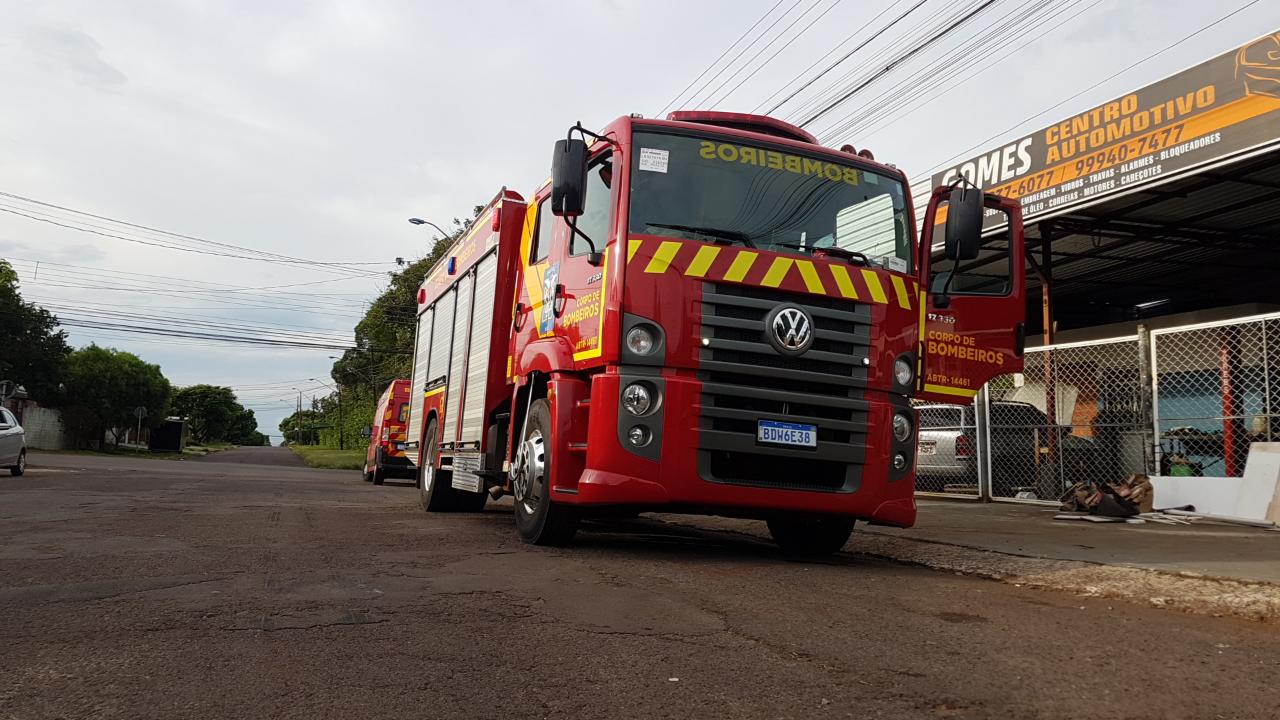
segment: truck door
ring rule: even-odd
[[[575,221],[577,232],[573,232],[564,218],[556,218],[556,223],[563,227],[554,234],[558,241],[552,249],[553,263],[558,264],[557,281],[550,288],[556,334],[563,336],[572,347],[575,365],[600,356],[602,347],[602,319],[604,303],[604,280],[607,270],[603,260],[612,225],[613,153],[609,148],[589,159],[584,211]]]
[[[986,215],[983,226],[997,229],[984,234],[977,259],[957,261],[932,255],[931,249],[943,240],[947,188],[940,188],[933,193],[923,223],[920,257],[921,286],[927,293],[927,302],[923,304],[921,347],[922,366],[917,379],[917,398],[942,403],[970,403],[979,388],[995,376],[1022,371],[1025,339],[1024,242],[1019,202],[994,195],[984,196]]]

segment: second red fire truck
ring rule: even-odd
[[[582,516],[655,510],[761,518],[784,551],[830,553],[845,545],[856,520],[903,526],[912,525],[916,428],[911,399],[967,403],[990,377],[1021,370],[1024,306],[1022,223],[1017,203],[961,185],[933,191],[919,240],[906,175],[863,151],[826,149],[804,130],[766,116],[681,110],[661,120],[622,116],[595,134],[577,126],[554,147],[553,176],[528,199],[504,188],[420,287],[407,442],[427,511],[478,510],[490,495],[513,495],[517,533],[529,543],[568,542]],[[1000,232],[982,234],[984,216],[999,215]],[[983,275],[967,269],[979,257]]]

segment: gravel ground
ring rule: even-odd
[[[409,717],[807,718],[816,717],[1130,718],[1275,717],[1280,679],[1280,633],[1274,624],[1188,615],[1111,600],[1021,587],[849,553],[819,562],[789,562],[759,538],[694,520],[691,527],[648,518],[593,527],[570,549],[524,547],[514,536],[509,508],[497,502],[478,515],[424,515],[412,488],[363,484],[357,473],[265,465],[277,449],[245,449],[225,452],[222,462],[165,462],[44,454],[25,478],[0,478],[0,718]]]

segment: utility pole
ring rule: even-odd
[[[336,395],[337,404],[339,439],[339,449],[345,449],[345,438],[343,422],[343,416],[341,396],[341,385],[334,386],[324,382],[314,377],[309,380],[320,384],[334,391]]]
[[[294,442],[301,444],[301,423],[302,401],[302,390],[296,387],[292,389],[298,392],[296,411],[294,416],[295,420]]]

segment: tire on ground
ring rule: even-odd
[[[791,555],[829,555],[842,549],[848,541],[854,528],[854,519],[826,516],[783,516],[767,520],[768,528],[775,542],[784,553]]]
[[[375,462],[371,478],[373,485],[382,485],[386,477],[383,467],[383,462],[382,449],[378,448],[375,454]]]
[[[18,460],[16,465],[9,467],[12,476],[20,476],[24,474],[26,466],[26,450],[22,449],[19,454]]]
[[[451,472],[436,469],[439,463],[439,435],[437,419],[433,418],[428,425],[423,439],[424,444],[419,471],[418,483],[421,505],[426,512],[448,512],[457,508],[456,492],[451,486]]]
[[[526,468],[536,464],[541,464],[541,471],[538,477],[524,477],[524,492],[517,492],[515,499],[515,522],[518,535],[527,543],[539,545],[561,545],[570,542],[577,530],[578,518],[574,508],[552,501],[550,494],[550,479],[553,459],[552,454],[551,427],[549,404],[546,399],[538,399],[531,404],[524,436],[521,441],[527,455],[529,445],[540,445],[542,454],[539,463],[526,462]],[[530,442],[537,437],[541,442]]]

